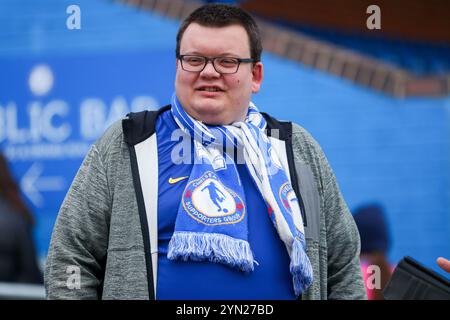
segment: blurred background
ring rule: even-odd
[[[221,1],[243,7],[256,17],[263,35],[265,77],[261,92],[254,96],[254,102],[262,110],[278,118],[295,121],[308,130],[320,144],[328,158],[349,207],[357,219],[364,247],[383,254],[391,269],[407,254],[443,275],[435,261],[438,256],[450,257],[450,19],[450,2],[442,0],[342,0],[338,2],[329,0],[248,0],[244,1]],[[60,206],[87,150],[109,125],[131,111],[154,109],[167,104],[173,90],[175,70],[175,37],[181,20],[205,1],[171,0],[70,0],[0,0],[0,150],[5,159],[1,174],[0,197],[5,205],[0,204],[0,255],[0,283],[0,296],[43,297],[42,279],[35,271],[43,271],[53,226]],[[9,265],[2,261],[9,254],[15,262]],[[8,284],[12,282],[34,284],[23,287]]]

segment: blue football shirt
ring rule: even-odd
[[[295,299],[291,275],[289,269],[290,260],[284,244],[279,237],[268,215],[268,210],[245,165],[238,165],[238,170],[245,192],[248,220],[249,242],[254,255],[254,259],[258,262],[253,272],[245,273],[222,264],[209,262],[177,261],[167,260],[167,253],[168,245],[174,231],[176,218],[183,191],[189,179],[185,178],[175,182],[169,183],[170,178],[174,179],[189,176],[192,168],[193,164],[175,164],[172,158],[181,156],[178,148],[174,148],[180,141],[172,141],[172,133],[178,128],[170,111],[165,111],[157,120],[156,127],[158,147],[159,188],[158,209],[158,256],[157,299],[226,299]]]

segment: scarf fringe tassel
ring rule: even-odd
[[[180,232],[174,232],[168,247],[168,259],[173,260],[179,259],[185,261],[191,260],[194,261],[206,261],[225,264],[229,266],[237,268],[245,272],[250,272],[254,270],[254,259],[248,242],[243,240],[233,238],[226,235],[214,233]]]
[[[306,290],[311,284],[313,280],[313,272],[311,264],[302,244],[299,240],[295,239],[293,243],[291,258],[290,271],[293,276],[293,282],[295,293],[298,296],[305,292]]]

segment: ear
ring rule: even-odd
[[[263,79],[263,66],[262,62],[258,62],[253,66],[252,73],[252,93],[258,93]]]

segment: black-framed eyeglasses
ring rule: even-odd
[[[199,72],[203,71],[209,61],[211,61],[214,68],[218,73],[223,74],[232,74],[237,72],[241,63],[249,63],[254,62],[257,60],[250,58],[220,57],[216,57],[210,58],[204,56],[196,55],[179,55],[178,57],[181,63],[182,69],[189,72]]]

